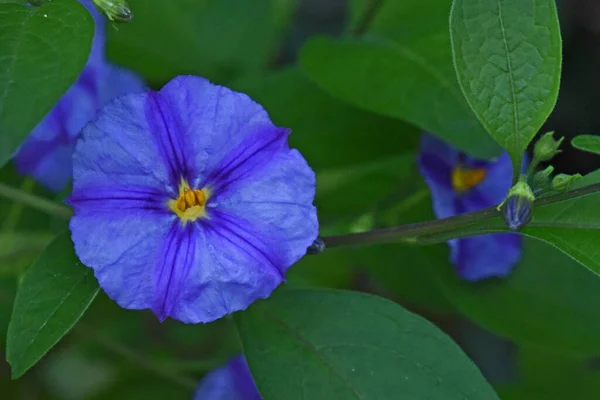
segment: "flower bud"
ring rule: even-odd
[[[509,192],[508,196],[501,206],[502,216],[507,226],[512,230],[518,231],[531,221],[532,216],[533,202],[535,198],[531,189],[527,183],[523,180],[520,180]]]
[[[561,137],[558,141],[553,138],[554,131],[553,133],[552,131],[545,134],[535,143],[534,148],[534,159],[539,162],[547,161],[551,159],[560,152],[559,147],[565,137]]]
[[[558,174],[553,178],[552,183],[552,189],[558,192],[562,192],[568,190],[571,183],[581,178],[583,176],[579,174],[572,175],[564,174]]]

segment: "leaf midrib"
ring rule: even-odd
[[[498,10],[498,16],[501,30],[503,46],[504,45],[507,62],[508,77],[509,81],[510,93],[512,98],[513,112],[514,117],[513,120],[513,124],[516,149],[517,153],[523,151],[518,130],[519,124],[518,119],[519,121],[516,93],[513,75],[511,58],[506,35],[506,31],[504,25],[502,10],[501,3],[502,5],[502,0],[497,0]]]

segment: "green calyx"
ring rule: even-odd
[[[524,175],[521,175],[519,181],[510,189],[508,194],[504,200],[501,204],[497,206],[497,210],[500,211],[502,207],[506,202],[509,198],[518,196],[526,199],[530,202],[533,202],[535,200],[535,196]]]

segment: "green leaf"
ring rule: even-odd
[[[295,0],[183,0],[128,0],[135,17],[129,22],[120,25],[118,30],[110,29],[107,49],[109,58],[138,72],[154,84],[161,85],[176,75],[191,74],[202,76],[220,83],[224,83],[237,76],[263,69],[271,59],[281,40],[296,7]]]
[[[39,7],[8,3],[0,3],[0,166],[6,163],[31,131],[51,109],[76,79],[86,63],[90,50],[94,29],[93,20],[84,7],[75,0],[54,0]]]
[[[600,201],[600,193],[596,193],[551,204],[545,204],[534,209],[532,221],[522,230],[524,234],[540,239],[555,246],[583,265],[600,275],[600,261],[597,250],[600,245],[600,213],[598,213],[598,205]],[[599,170],[585,176],[573,184],[573,188],[582,187],[591,184],[600,182],[600,170]]]
[[[311,40],[301,50],[300,59],[301,65],[313,81],[332,95],[355,106],[388,116],[408,121],[443,138],[455,146],[478,158],[488,158],[498,155],[501,149],[487,133],[465,100],[457,83],[452,64],[447,15],[450,8],[450,0],[424,0],[419,2],[389,1],[382,3],[369,27],[368,36],[361,38],[331,39],[322,37]],[[415,25],[414,21],[428,21]]]
[[[561,39],[555,0],[454,0],[450,18],[450,28],[454,61],[459,83],[470,105],[479,119],[496,141],[507,150],[515,165],[520,165],[525,150],[553,109],[557,99],[561,69]]]
[[[7,359],[11,366],[13,378],[18,378],[42,358],[75,324],[83,314],[99,291],[99,287],[92,270],[81,264],[75,255],[69,233],[63,233],[57,237],[35,263],[27,271],[19,288],[15,301],[12,317],[9,325],[7,341]]]
[[[580,150],[596,154],[600,154],[600,137],[593,135],[578,135],[571,140],[571,145],[576,148]]]
[[[593,355],[600,352],[600,317],[596,306],[600,303],[600,276],[580,266],[566,255],[544,243],[530,238],[525,238],[522,259],[507,279],[490,280],[474,283],[462,281],[457,275],[454,268],[448,261],[448,251],[445,245],[429,247],[423,250],[425,258],[429,263],[428,269],[439,287],[450,301],[465,315],[489,331],[520,343],[533,344],[549,349],[555,348],[570,352]]]
[[[254,304],[246,311],[235,315],[246,357],[256,383],[264,399],[324,399],[395,399],[400,392],[402,399],[498,399],[495,394],[476,367],[448,337],[427,321],[382,298],[356,292],[316,290],[284,290],[279,291],[268,300]]]

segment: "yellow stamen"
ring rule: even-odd
[[[465,192],[471,189],[476,186],[483,181],[486,176],[487,171],[483,168],[475,169],[464,169],[460,166],[457,166],[452,172],[452,177],[451,175],[453,189],[460,193]]]
[[[179,186],[179,195],[177,199],[172,199],[167,202],[167,206],[184,222],[193,221],[199,218],[206,217],[205,205],[210,195],[210,191],[206,187],[200,190],[198,189],[191,189],[188,183],[183,178]]]

